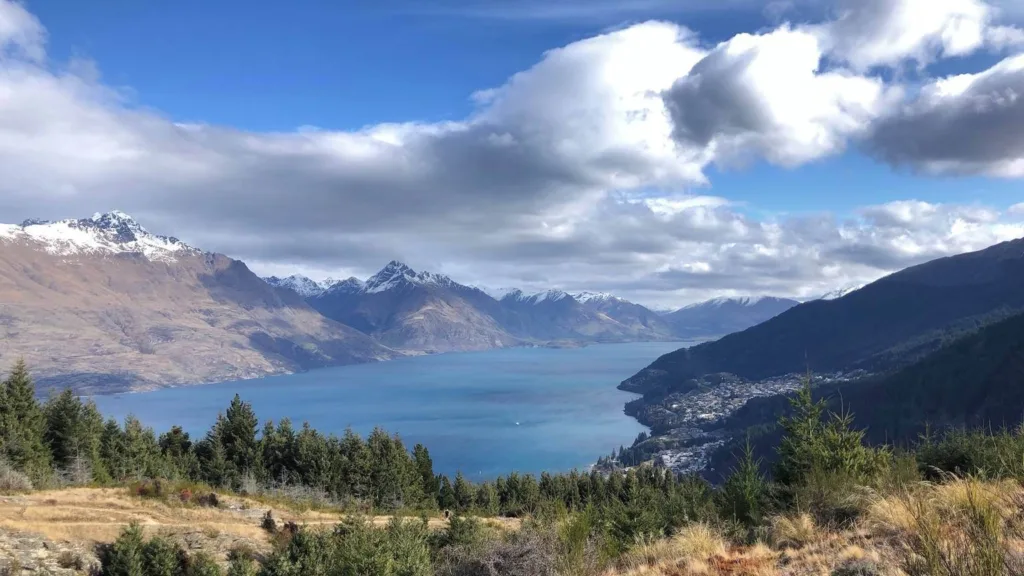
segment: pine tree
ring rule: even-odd
[[[222,420],[218,421],[220,439],[224,449],[226,457],[231,466],[239,477],[249,474],[259,476],[263,475],[261,463],[261,451],[256,435],[259,422],[250,404],[242,401],[237,393],[232,400]]]
[[[422,486],[422,490],[425,497],[424,500],[428,505],[436,506],[438,494],[440,489],[437,478],[434,473],[432,461],[428,449],[421,444],[415,444],[413,452],[413,457],[415,468]]]
[[[163,458],[172,469],[176,477],[194,480],[200,478],[199,463],[189,433],[184,431],[180,426],[172,426],[171,430],[160,435],[158,442]]]
[[[233,486],[237,478],[233,467],[227,458],[226,451],[220,434],[223,428],[223,415],[219,414],[215,423],[207,433],[206,437],[196,445],[196,454],[198,458],[201,478],[212,486],[220,487],[225,486]]]
[[[452,491],[456,507],[459,513],[464,513],[468,511],[472,508],[475,498],[475,491],[473,487],[464,477],[460,470],[456,476]]]
[[[75,483],[87,483],[95,476],[102,480],[106,475],[100,459],[100,445],[104,421],[93,403],[84,403],[69,389],[50,399],[44,407],[46,423],[44,434],[44,440],[51,453],[53,466],[66,475]]]
[[[885,449],[872,449],[863,444],[864,431],[853,429],[853,416],[848,413],[830,413],[827,421],[823,418],[826,408],[825,399],[814,400],[811,388],[811,378],[808,374],[803,386],[791,400],[792,416],[780,418],[780,425],[785,434],[777,447],[778,459],[774,467],[774,478],[783,485],[801,484],[813,473],[842,474],[851,479],[865,479],[877,473],[888,465],[890,453]]]
[[[35,388],[24,361],[19,360],[4,383],[0,406],[0,454],[17,469],[25,472],[37,479],[45,477],[50,472],[50,454],[44,443],[45,416],[35,396]]]
[[[127,464],[125,458],[126,449],[124,435],[117,421],[110,418],[105,424],[101,436],[100,451],[101,459],[105,468],[113,480],[122,481],[128,478]]]
[[[453,487],[447,476],[441,474],[440,479],[440,486],[438,500],[439,505],[442,510],[456,510],[458,505],[455,495]]]

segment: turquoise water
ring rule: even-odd
[[[597,345],[572,349],[522,348],[405,358],[388,362],[324,369],[292,375],[94,398],[104,414],[120,418],[132,413],[159,433],[180,424],[198,440],[237,392],[253,406],[261,420],[289,417],[297,427],[305,420],[322,432],[340,434],[349,426],[365,436],[377,425],[401,436],[409,448],[420,442],[429,448],[437,471],[452,474],[459,469],[470,478],[489,478],[510,472],[564,471],[589,465],[618,446],[630,444],[643,427],[623,413],[623,404],[635,396],[616,390],[617,384],[665,353],[680,348],[681,343],[634,343]]]

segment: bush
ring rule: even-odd
[[[442,576],[555,576],[556,557],[553,542],[544,535],[528,530],[504,540],[489,542],[477,549],[461,548],[448,549],[439,564],[436,574]]]
[[[179,572],[181,550],[179,546],[162,537],[153,537],[143,546],[143,560],[146,576],[177,576]]]
[[[882,572],[874,562],[862,559],[850,561],[838,567],[832,571],[831,576],[882,576]]]
[[[145,544],[142,530],[138,523],[132,523],[124,529],[117,539],[110,545],[100,549],[100,555],[104,576],[138,576],[144,573],[145,562],[144,557],[144,550]]]
[[[0,460],[0,491],[5,492],[23,492],[32,490],[33,486],[31,480],[27,475],[14,469],[7,460]]]
[[[72,551],[62,551],[57,558],[57,565],[61,568],[78,571],[83,571],[85,568],[85,562],[80,555]]]
[[[161,499],[166,499],[169,494],[170,487],[166,481],[159,479],[152,479],[136,483],[132,488],[133,493],[137,496],[142,498]]]
[[[221,576],[222,572],[220,567],[214,559],[209,555],[202,552],[198,552],[189,557],[185,572],[185,576]]]
[[[275,534],[277,530],[277,524],[275,520],[272,515],[272,511],[268,510],[264,516],[261,522],[261,528],[270,534]]]

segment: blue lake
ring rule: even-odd
[[[306,421],[322,432],[340,434],[349,426],[364,436],[378,426],[401,436],[409,448],[420,442],[429,448],[437,471],[452,474],[459,469],[470,478],[489,478],[510,472],[564,471],[584,467],[621,445],[629,445],[644,427],[623,414],[623,405],[635,395],[616,390],[617,384],[665,353],[680,348],[684,343],[634,343],[596,345],[573,349],[523,348],[405,358],[388,362],[324,369],[292,375],[94,398],[103,413],[120,419],[131,413],[160,433],[178,424],[198,439],[203,435],[236,392],[252,404],[260,420],[290,418],[296,426]]]

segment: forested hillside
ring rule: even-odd
[[[1024,310],[1024,239],[998,244],[982,251],[939,259],[898,272],[835,300],[818,300],[799,305],[761,324],[718,340],[667,354],[620,385],[622,389],[657,396],[688,389],[691,380],[707,374],[726,372],[752,380],[811,370],[819,372],[859,369],[881,371],[908,364],[966,333]]]

